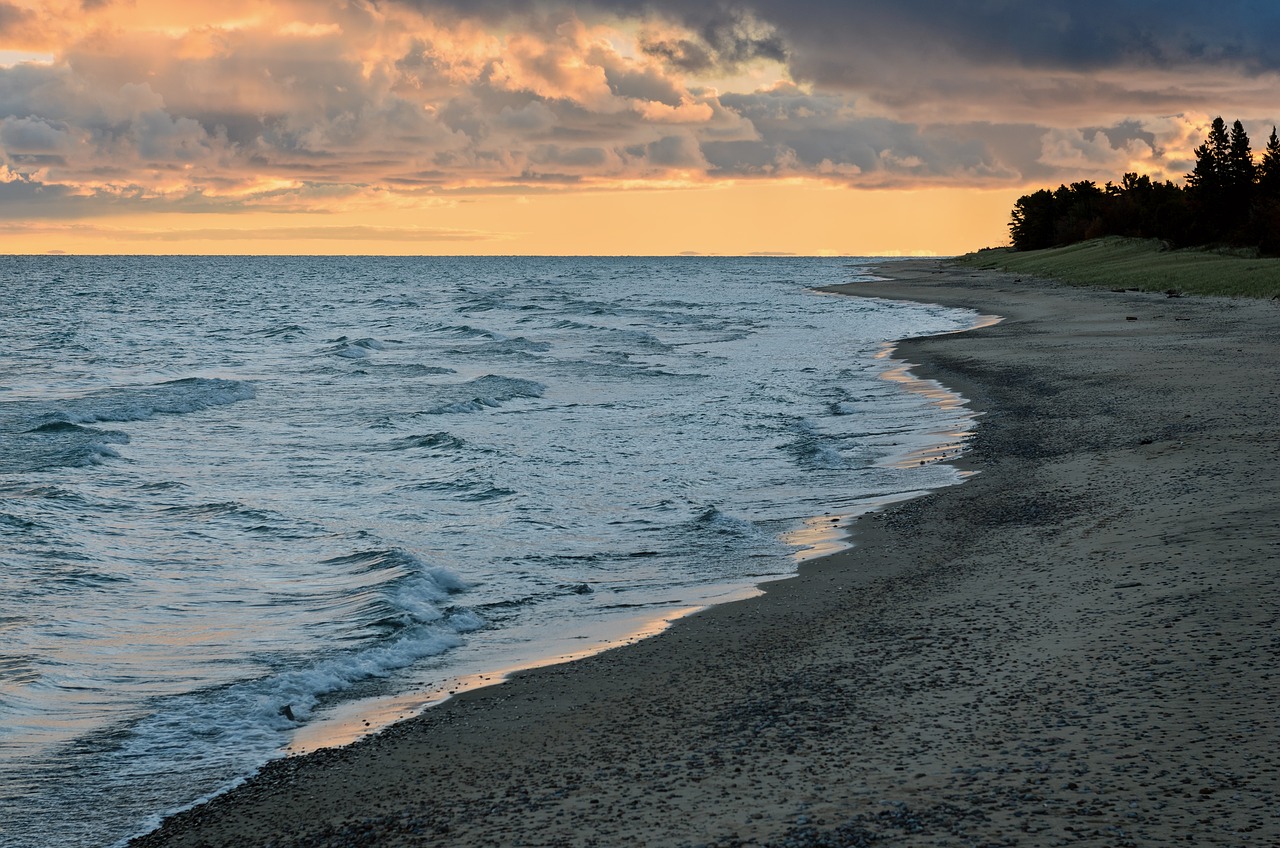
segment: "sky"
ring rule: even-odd
[[[601,0],[559,3],[435,0],[0,0],[0,253],[395,254],[660,254],[945,255],[1006,243],[1009,211],[1021,193],[1083,179],[1116,181],[1128,170],[1181,181],[1214,115],[1243,120],[1257,150],[1280,116],[1280,5],[1271,0],[1036,0]]]

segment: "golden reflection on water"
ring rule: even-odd
[[[931,434],[930,443],[907,451],[888,463],[889,467],[905,469],[955,459],[963,452],[965,440],[972,434],[972,430],[940,431]],[[901,360],[897,365],[888,369],[880,375],[883,379],[897,384],[906,391],[921,396],[943,411],[950,411],[966,406],[967,400],[935,380],[919,378],[909,371],[916,365]],[[955,332],[965,332],[995,325],[1004,319],[999,315],[978,315],[973,325]],[[885,360],[893,357],[897,342],[887,342],[875,356],[876,360]],[[968,476],[969,472],[961,472],[962,476]]]
[[[802,548],[794,556],[798,562],[839,552],[849,547],[847,526],[854,518],[896,502],[917,496],[922,492],[908,492],[874,501],[868,501],[857,511],[811,517],[804,520],[802,526],[784,535],[783,539],[786,543]],[[971,434],[972,430],[943,430],[928,434],[928,443],[901,453],[885,463],[887,467],[907,469],[957,458],[964,451],[964,442]],[[965,406],[967,400],[935,380],[922,379],[910,373],[913,363],[902,361],[880,374],[883,379],[895,383],[908,392],[921,396],[943,411],[951,411]],[[957,332],[961,332],[995,325],[1004,319],[1000,315],[978,315],[973,325]],[[897,342],[886,342],[874,358],[881,361],[892,358]],[[958,471],[961,476],[969,476],[972,471]]]
[[[303,754],[322,748],[344,746],[377,732],[398,721],[412,717],[457,695],[472,690],[501,683],[518,672],[577,660],[656,635],[668,629],[675,621],[715,604],[751,597],[762,593],[757,587],[735,587],[732,591],[701,604],[666,609],[655,618],[637,618],[628,629],[562,636],[551,645],[530,645],[529,649],[548,652],[517,657],[506,665],[486,671],[450,677],[403,695],[339,704],[313,722],[299,727],[285,751],[291,755]]]
[[[845,541],[847,531],[846,524],[861,512],[848,513],[828,514],[804,519],[802,526],[783,535],[782,539],[786,544],[802,548],[793,555],[798,562],[835,553],[848,547]]]

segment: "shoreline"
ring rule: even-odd
[[[804,563],[849,550],[854,544],[848,525],[859,517],[934,490],[923,488],[865,497],[848,510],[838,514],[840,524],[830,524],[837,512],[800,518],[801,526],[781,537],[789,543],[803,546],[789,557],[790,571],[697,586],[691,598],[674,601],[656,613],[620,618],[594,627],[589,635],[563,636],[538,650],[503,663],[466,663],[458,673],[445,674],[428,689],[342,703],[323,719],[300,727],[285,751],[285,757],[305,756],[323,749],[347,746],[444,704],[462,693],[505,683],[515,674],[570,662],[626,646],[661,633],[684,618],[713,607],[762,595],[763,585],[794,578]],[[900,384],[904,391],[920,394],[944,409],[967,406],[967,400],[936,381],[917,378],[911,371],[913,365],[895,354],[900,340],[885,342],[873,359],[887,361],[879,378]],[[922,446],[900,449],[882,464],[905,469],[940,462],[951,464],[970,431],[952,432],[933,430]],[[234,789],[248,777],[163,816],[177,815]],[[965,332],[1001,321],[1000,316],[975,314],[973,325],[949,333]],[[961,472],[952,485],[962,484],[968,472]],[[146,832],[124,839],[124,845]],[[830,293],[815,287],[813,293]]]
[[[831,287],[827,291],[954,305],[1008,317],[995,327],[900,342],[896,350],[919,379],[937,380],[986,413],[957,466],[984,474],[858,519],[852,526],[855,548],[799,564],[799,576],[763,584],[764,595],[703,610],[649,639],[570,663],[516,674],[501,686],[474,690],[348,747],[275,762],[240,787],[176,817],[132,845],[252,844],[817,845],[834,834],[911,838],[913,844],[1164,844],[1194,836],[1197,844],[1264,844],[1280,830],[1280,745],[1270,673],[1278,651],[1265,626],[1277,616],[1276,513],[1275,391],[1275,347],[1280,314],[1273,304],[1093,292],[909,260],[880,266],[893,280]],[[1211,451],[1218,474],[1204,474],[1200,450]],[[1250,373],[1227,367],[1247,348]],[[1237,530],[1224,551],[1223,528]]]

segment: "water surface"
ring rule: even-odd
[[[158,815],[225,787],[283,751],[341,737],[369,718],[393,719],[455,677],[598,647],[691,607],[740,595],[764,577],[794,571],[797,543],[831,536],[811,531],[876,502],[956,481],[951,467],[903,457],[954,439],[967,428],[967,412],[882,378],[892,363],[878,356],[892,338],[957,330],[972,323],[969,312],[816,294],[809,288],[858,279],[860,262],[844,259],[9,258],[3,259],[0,370],[0,810],[8,845],[106,845],[148,826]]]

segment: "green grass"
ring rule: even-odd
[[[1034,251],[1015,251],[1010,248],[987,249],[958,258],[958,262],[978,269],[995,269],[1053,278],[1070,284],[1114,288],[1131,288],[1153,291],[1176,290],[1183,293],[1235,297],[1280,298],[1280,259],[1250,257],[1241,253],[1195,249],[1169,250],[1161,241],[1108,237],[1063,247]]]

